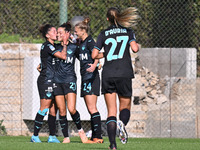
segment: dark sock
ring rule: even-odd
[[[122,109],[124,110],[120,111],[119,118],[124,124],[126,126],[130,118],[130,110],[126,109]]]
[[[94,124],[92,118],[92,114],[91,116],[91,120],[90,118],[91,123],[91,127],[92,133],[91,140],[95,137],[94,128]]]
[[[116,125],[117,120],[115,116],[111,116],[109,117],[108,117],[106,122],[107,126],[107,131],[110,143],[111,144],[115,144],[116,146],[116,138],[115,140],[116,136],[117,123]]]
[[[65,116],[60,116],[59,114],[60,127],[61,125],[62,132],[64,137],[69,137],[68,132],[68,121],[65,114]]]
[[[42,126],[43,122],[43,120],[44,116],[43,116],[38,113],[36,115],[34,127],[34,136],[38,136],[38,134]]]
[[[98,112],[95,113],[91,115],[91,120],[92,134],[92,140],[94,138],[98,138],[102,139],[101,132],[101,120],[100,113]]]
[[[48,122],[49,130],[50,134],[48,135],[54,136],[56,132],[56,116],[53,116],[49,114],[48,117]]]
[[[72,118],[78,130],[80,130],[82,128],[81,124],[80,115],[78,111],[75,111],[77,112],[73,115],[71,115]]]

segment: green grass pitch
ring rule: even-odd
[[[108,149],[109,143],[108,138],[104,136],[104,143],[102,144],[82,144],[79,137],[70,137],[71,143],[67,144],[57,143],[47,143],[47,138],[49,137],[40,137],[42,143],[31,143],[30,141],[30,137],[26,136],[0,136],[0,150],[68,150],[101,150]],[[199,150],[200,148],[200,139],[187,139],[167,138],[129,138],[128,143],[126,144],[122,144],[117,137],[117,145],[119,150]],[[62,141],[62,137],[58,137],[59,140]]]

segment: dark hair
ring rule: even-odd
[[[75,27],[77,27],[81,29],[82,30],[86,30],[87,34],[89,30],[89,26],[90,18],[86,17],[83,21],[76,24]]]
[[[58,27],[61,27],[65,29],[65,31],[69,31],[67,32],[71,31],[71,27],[72,27],[70,23],[71,22],[68,22],[64,23]]]
[[[108,18],[111,24],[116,24],[116,18],[118,18],[118,14],[119,16],[120,10],[119,9],[115,7],[112,7],[108,9],[106,17]]]
[[[46,25],[42,25],[39,29],[40,33],[42,33],[42,36],[46,39],[47,39],[46,35],[50,30],[52,27],[55,27],[49,24],[44,24]]]
[[[114,7],[112,7],[108,9],[107,14],[108,15],[106,15],[109,20],[111,24],[115,24],[116,26],[121,25],[121,26],[126,27],[128,28],[133,26],[136,25],[136,22],[139,17],[137,14],[137,9],[133,7],[126,8],[126,9],[121,12],[120,11],[120,10]]]

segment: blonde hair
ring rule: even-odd
[[[133,7],[130,7],[126,9],[121,12],[116,8],[114,7],[112,7],[108,9],[107,13],[107,17],[109,20],[111,24],[116,24],[114,25],[118,26],[118,24],[124,27],[129,28],[135,26],[137,22],[137,20],[139,17],[137,13],[137,8]]]
[[[80,28],[82,30],[86,30],[87,34],[89,31],[89,26],[90,18],[86,17],[88,18],[86,18],[81,22],[78,23],[74,26]]]

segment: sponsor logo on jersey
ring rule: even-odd
[[[71,63],[72,65],[73,61],[73,57],[67,57],[67,59],[65,60],[61,60],[65,63]]]
[[[85,60],[83,59],[88,60],[88,56],[86,52],[85,54],[79,54],[79,59],[81,60]]]

